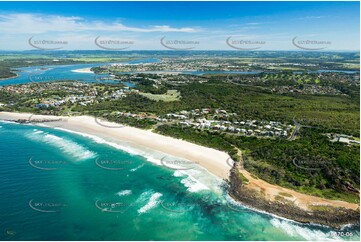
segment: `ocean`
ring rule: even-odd
[[[360,240],[359,227],[348,227],[343,230],[352,236],[336,237],[331,229],[316,225],[304,225],[250,209],[236,203],[227,195],[225,182],[197,166],[187,169],[173,169],[161,165],[159,161],[163,154],[133,146],[129,144],[116,144],[96,137],[69,132],[61,129],[7,122],[0,122],[0,240],[234,240],[354,240]]]

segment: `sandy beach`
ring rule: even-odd
[[[137,146],[138,147],[143,147],[195,162],[206,169],[211,173],[223,179],[228,179],[230,174],[230,166],[226,163],[229,156],[227,153],[217,150],[205,147],[181,140],[157,134],[150,131],[140,129],[126,126],[122,127],[118,124],[113,123],[87,116],[73,116],[75,117],[57,116],[35,115],[28,113],[20,113],[0,112],[0,119],[5,120],[42,120],[55,121],[53,122],[44,122],[45,126],[56,127],[62,126],[61,127],[68,130],[97,136],[113,142],[128,142]]]
[[[91,68],[84,68],[82,69],[78,69],[72,70],[72,72],[81,73],[93,73],[95,72],[91,71]]]
[[[242,158],[236,167],[248,180],[248,184],[241,188],[233,181],[240,178],[231,175],[231,168],[227,161],[230,157],[227,153],[170,137],[157,134],[151,131],[125,126],[89,116],[60,116],[36,115],[29,113],[22,113],[0,112],[0,120],[15,121],[26,121],[56,128],[58,127],[73,132],[79,132],[88,135],[96,136],[108,141],[117,143],[122,145],[125,142],[143,150],[148,149],[160,152],[191,161],[197,163],[202,167],[206,169],[212,174],[222,179],[230,180],[231,194],[235,196],[235,199],[248,206],[297,221],[302,222],[323,224],[328,226],[335,227],[349,223],[354,223],[353,218],[359,209],[359,205],[343,201],[331,200],[300,193],[296,191],[271,184],[253,176],[243,168],[243,162]],[[314,206],[323,206],[336,209],[323,212],[315,212],[310,208]],[[321,220],[328,216],[336,219],[324,223]],[[254,192],[261,194],[262,199],[259,197],[253,197]],[[279,197],[282,197],[284,202],[280,204]],[[346,213],[341,209],[346,209],[351,212]],[[352,219],[347,215],[352,212]],[[343,220],[336,220],[341,216]]]

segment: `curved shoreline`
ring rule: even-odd
[[[248,207],[268,213],[297,222],[305,224],[315,224],[328,227],[339,230],[347,225],[359,225],[360,212],[359,207],[355,209],[356,204],[350,208],[346,208],[343,206],[336,206],[331,202],[335,200],[329,200],[329,204],[314,205],[315,210],[305,206],[305,204],[301,205],[287,199],[281,196],[277,199],[273,200],[267,197],[263,190],[258,191],[252,186],[243,183],[241,174],[245,171],[240,172],[239,165],[235,165],[231,171],[229,186],[229,195],[235,200]],[[312,197],[313,196],[302,194],[304,196]],[[347,203],[342,201],[336,201],[336,202]],[[316,197],[317,198],[327,201],[328,200]]]
[[[172,156],[179,157],[197,163],[214,175],[222,179],[227,180],[229,177],[231,167],[226,163],[229,156],[226,152],[224,152],[195,144],[182,140],[162,135],[149,131],[113,123],[96,118],[87,116],[76,116],[72,117],[60,116],[34,115],[30,113],[20,113],[0,112],[0,119],[6,120],[17,121],[22,120],[22,122],[35,123],[40,120],[50,127],[59,127],[59,125],[66,129],[73,131],[94,135],[103,138],[129,142],[137,146],[144,147],[157,151],[163,152]]]
[[[19,77],[19,74],[15,73],[17,75],[10,77],[4,78],[0,78],[0,81],[8,80]]]
[[[95,72],[91,71],[91,66],[90,68],[87,68],[75,69],[71,71],[77,73],[83,73],[92,74]]]
[[[35,115],[28,113],[20,113],[0,112],[0,119],[28,123],[45,123],[49,127],[57,128],[60,124],[62,128],[72,131],[97,136],[101,138],[124,142],[128,142],[143,147],[196,162],[211,173],[224,180],[228,180],[230,186],[228,192],[233,199],[240,202],[249,207],[301,223],[312,223],[326,226],[338,229],[347,224],[359,224],[359,205],[340,201],[330,200],[299,193],[295,191],[270,184],[260,179],[254,179],[245,169],[239,169],[239,161],[232,169],[227,162],[229,156],[227,153],[170,137],[157,134],[150,131],[129,127],[87,116],[76,116],[72,117],[60,116]],[[242,179],[237,172],[244,174],[253,183],[245,186],[242,181]],[[283,199],[276,199],[281,193],[290,193],[290,197],[280,197]],[[315,210],[310,209],[311,206],[323,209]]]

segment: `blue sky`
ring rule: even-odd
[[[233,46],[248,47],[255,47],[265,50],[300,50],[292,43],[292,39],[308,41],[321,41],[326,50],[359,50],[360,20],[359,2],[59,2],[0,2],[0,50],[18,50],[33,49],[28,43],[30,36],[35,40],[50,40],[67,42],[62,48],[67,49],[100,49],[94,42],[95,38],[100,36],[100,40],[111,40],[124,41],[128,43],[127,50],[161,50],[166,48],[160,41],[172,40],[187,41],[192,48],[202,50],[234,50]],[[252,41],[247,45],[241,45],[238,41]],[[234,41],[232,46],[228,45],[227,40]]]

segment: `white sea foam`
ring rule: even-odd
[[[40,134],[45,132],[42,131],[37,129],[33,129],[34,133],[33,131],[33,134]]]
[[[133,172],[143,167],[145,165],[143,164],[142,164],[137,167],[130,170],[132,172]]]
[[[144,213],[153,208],[159,203],[159,199],[162,195],[163,194],[157,192],[153,194],[152,194],[147,204],[142,207],[139,210],[138,208],[138,213],[140,214]]]
[[[186,176],[186,174],[180,170],[176,170],[173,175],[175,177],[181,177]]]
[[[176,170],[173,175],[175,177],[185,177],[181,181],[188,189],[188,191],[193,192],[210,189],[214,191],[214,188],[219,189],[222,180],[211,176],[210,173],[204,171],[205,169],[197,167],[196,169],[184,170]],[[273,226],[284,231],[291,236],[298,237],[300,236],[308,240],[337,240],[337,238],[333,238],[329,233],[325,233],[319,230],[310,229],[301,225],[285,219],[281,219],[275,216],[270,220]],[[42,133],[37,130],[33,130],[33,133],[28,136],[41,142],[45,142],[60,148],[63,152],[74,155],[86,154],[90,157],[95,156],[93,152],[86,150],[86,148],[70,140],[68,140],[52,135]],[[131,154],[141,155],[151,162],[161,165],[160,160],[146,152],[141,151],[141,149],[137,149],[126,145],[122,145],[107,141],[99,137],[69,130],[60,128],[54,128],[56,129],[80,135],[91,139],[95,142],[101,144],[105,144],[124,151]],[[136,203],[141,204],[147,203],[137,211],[139,213],[144,213],[156,206],[162,194],[149,190],[141,194]],[[127,196],[130,190],[125,190],[117,193],[118,196]],[[259,212],[269,214],[265,212],[257,211]],[[141,167],[139,167],[132,169],[133,170]],[[81,150],[86,151],[85,153]]]
[[[145,203],[150,197],[154,192],[153,191],[153,190],[148,190],[144,192],[143,192],[137,199],[135,203],[140,204]]]
[[[221,194],[221,190],[220,188],[222,181],[218,179],[215,177],[213,177],[204,169],[199,168],[197,171],[197,169],[183,170],[178,170],[173,173],[174,178],[175,177],[186,177],[180,181],[186,187],[189,192],[197,192],[205,190],[212,190],[218,194]]]
[[[281,219],[274,218],[270,220],[270,221],[273,226],[280,229],[284,231],[290,236],[294,237],[298,237],[300,236],[305,239],[311,241],[335,241],[341,239],[338,237],[333,237],[331,236],[331,232],[327,233],[320,231],[321,230],[312,229],[302,226],[296,224],[292,222]]]
[[[198,192],[204,190],[211,190],[218,194],[222,193],[221,185],[225,182],[208,172],[207,170],[196,164],[192,169],[184,170],[176,170],[173,175],[176,176],[186,176],[181,182],[186,187],[189,192]],[[126,152],[130,154],[142,156],[148,161],[152,163],[157,165],[162,166],[161,159],[165,156],[172,156],[159,152],[153,151],[144,147],[138,148],[131,145],[125,144],[121,144],[108,141],[102,138],[97,136],[70,130],[62,128],[55,128],[55,129],[64,131],[80,135],[89,138],[95,142],[99,144],[104,144],[112,147]],[[134,171],[139,167],[133,169],[130,171]]]
[[[0,123],[4,123],[13,124],[21,124],[19,123],[14,121],[6,120],[0,120]]]
[[[196,192],[204,190],[209,190],[209,188],[207,186],[200,182],[196,179],[191,176],[189,176],[180,181],[182,182],[180,183],[184,184],[188,189],[186,189],[190,192]]]
[[[132,191],[130,190],[123,190],[117,193],[116,194],[116,195],[121,196],[127,196],[132,194]]]
[[[90,139],[95,142],[99,144],[104,144],[112,147],[116,149],[124,151],[127,153],[134,155],[138,155],[143,157],[148,161],[155,164],[160,165],[161,165],[160,158],[157,157],[162,155],[156,155],[156,152],[147,151],[143,150],[140,148],[135,148],[134,146],[112,142],[106,140],[102,138],[97,136],[79,132],[73,131],[67,129],[61,128],[56,128],[54,129],[65,131],[71,133],[77,134]]]
[[[333,236],[331,231],[326,233],[320,230],[307,228],[302,224],[298,222],[285,218],[278,216],[274,214],[253,208],[245,205],[235,200],[227,194],[224,198],[227,202],[237,206],[239,206],[240,212],[243,208],[248,209],[256,212],[262,214],[266,214],[272,217],[270,221],[273,226],[279,229],[283,230],[289,235],[295,237],[302,237],[306,240],[313,241],[339,241],[341,238],[334,235]],[[311,224],[315,226],[327,228],[327,227],[322,225],[316,224]]]
[[[34,131],[25,135],[30,139],[38,142],[42,142],[50,145],[59,149],[66,154],[70,155],[78,161],[94,158],[97,157],[95,153],[87,149],[83,146],[73,141],[63,138],[57,136],[49,133],[37,130],[32,130]]]

